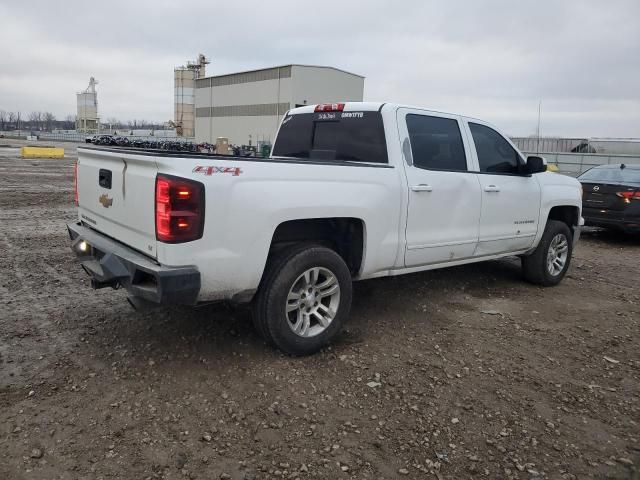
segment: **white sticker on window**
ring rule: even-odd
[[[363,112],[343,112],[341,118],[363,118]]]

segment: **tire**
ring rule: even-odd
[[[334,251],[326,247],[311,245],[300,245],[281,252],[269,260],[257,295],[253,304],[253,324],[265,340],[289,355],[296,356],[308,355],[316,352],[329,343],[340,330],[350,311],[352,296],[352,283],[350,271],[342,258]]]
[[[553,286],[559,284],[564,277],[569,267],[572,256],[572,233],[569,227],[563,222],[555,220],[548,220],[543,235],[537,248],[529,255],[522,257],[522,264],[523,274],[526,280],[532,283],[543,286]],[[551,262],[551,255],[555,255],[556,262]],[[567,253],[563,261],[561,251]]]

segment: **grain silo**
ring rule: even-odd
[[[181,66],[174,69],[174,125],[178,136],[192,138],[195,134],[195,80],[205,76],[205,65],[210,63],[203,54],[199,54],[196,62],[187,62],[187,66]]]
[[[95,86],[98,82],[92,77],[91,77],[87,88],[82,92],[77,93],[77,110],[76,131],[83,133],[98,133],[99,129],[99,122],[98,111],[97,94]]]

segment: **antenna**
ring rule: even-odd
[[[540,133],[541,113],[541,99],[539,102],[538,114],[537,129],[537,143],[536,154],[539,154],[540,150]]]

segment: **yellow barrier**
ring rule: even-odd
[[[21,148],[21,154],[22,158],[64,158],[64,148],[41,146],[25,146]]]

